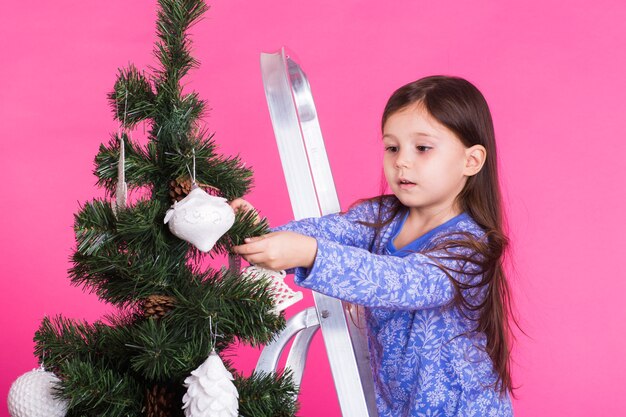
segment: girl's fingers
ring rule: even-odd
[[[253,211],[255,216],[254,220],[254,224],[258,224],[260,222],[260,218],[258,213],[254,207],[249,202],[242,198],[237,198],[237,199],[230,201],[229,204],[234,211],[238,212],[243,210],[245,212],[249,211]]]
[[[228,203],[233,208],[233,210],[238,211],[239,207],[243,204],[242,201],[244,200],[240,199],[236,199]]]
[[[235,253],[242,256],[249,255],[255,252],[250,249],[249,246],[250,245],[239,245],[241,246],[236,246],[232,248]]]
[[[235,253],[242,255],[248,255],[256,253],[260,253],[265,251],[265,242],[262,242],[262,238],[254,241],[248,243],[248,242],[242,245],[235,246],[232,248]]]
[[[265,263],[265,258],[261,255],[256,254],[252,255],[248,255],[242,257],[246,260],[246,261],[252,265],[261,266],[259,267],[264,267]]]
[[[240,198],[234,200],[229,203],[233,210],[237,212],[243,209],[245,211],[252,209],[252,205],[245,200]]]

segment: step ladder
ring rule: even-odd
[[[261,53],[261,68],[267,101],[295,219],[316,217],[339,212],[340,207],[321,132],[308,80],[301,67],[288,56],[283,47],[278,53]],[[264,347],[255,371],[262,372],[273,372],[277,370],[278,362],[285,347],[293,338],[293,343],[285,365],[292,370],[296,384],[300,385],[310,343],[317,330],[321,329],[341,410],[343,417],[377,417],[373,380],[365,334],[355,323],[364,322],[356,317],[355,306],[313,291],[315,307],[306,308],[289,319],[286,326],[273,343]]]

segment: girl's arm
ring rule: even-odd
[[[315,218],[307,218],[293,221],[278,227],[271,228],[272,232],[284,231],[288,231],[297,233],[317,239],[324,239],[355,247],[364,248],[368,247],[373,236],[373,230],[356,222],[356,220],[363,219],[359,215],[359,210],[354,210],[344,214],[337,213]]]
[[[449,249],[450,253],[432,252],[427,256],[419,252],[403,257],[373,254],[366,250],[323,239],[317,239],[293,232],[279,231],[262,236],[248,239],[246,244],[234,247],[234,251],[251,263],[274,270],[284,269],[295,273],[295,282],[302,286],[324,294],[350,302],[370,307],[402,309],[423,309],[444,306],[453,300],[455,290],[449,277],[437,264],[447,268],[450,275],[458,281],[467,283],[474,282],[481,277],[477,273],[477,266],[470,262],[463,264],[446,256],[463,254],[471,258],[468,249],[458,248]]]
[[[372,307],[402,309],[423,309],[444,306],[454,298],[454,288],[448,276],[428,257],[421,253],[415,253],[402,258],[393,256],[373,254],[363,249],[345,246],[328,240],[317,239],[317,253],[311,268],[301,267],[295,268],[295,282],[302,286],[333,297],[357,304]],[[458,270],[470,272],[471,265],[467,265],[464,270],[457,261],[447,260],[441,255],[437,259],[437,253],[430,253],[444,266]],[[463,282],[474,281],[476,277],[457,273],[449,272],[456,279]]]
[[[364,221],[374,221],[376,214],[377,206],[370,202],[364,202],[354,207],[347,212],[343,214],[336,213],[316,218],[308,218],[292,221],[284,225],[272,228],[272,232],[287,231],[298,233],[309,237],[318,238],[339,242],[346,245],[364,248],[368,248],[374,235],[374,229],[358,223],[359,220]],[[252,210],[256,211],[252,205],[243,199],[237,199],[231,203],[234,209]]]

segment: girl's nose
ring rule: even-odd
[[[408,156],[406,152],[399,152],[395,161],[395,164],[397,168],[405,168],[409,167],[411,163],[409,155]]]

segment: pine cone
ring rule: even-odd
[[[176,202],[182,200],[191,190],[191,181],[189,177],[184,176],[170,181],[170,189],[169,193],[172,202]]]
[[[167,387],[156,384],[146,391],[146,400],[145,404],[147,417],[171,417],[174,413],[174,400],[175,394],[167,389]]]
[[[145,317],[152,317],[161,318],[168,312],[175,308],[176,304],[176,298],[171,296],[161,295],[152,295],[145,299],[143,304]]]
[[[191,192],[192,188],[192,182],[190,176],[184,175],[170,181],[170,189],[169,194],[171,198],[172,203],[180,201],[184,198]],[[217,195],[221,192],[218,188],[202,183],[198,183],[197,185],[208,193],[212,195]]]

